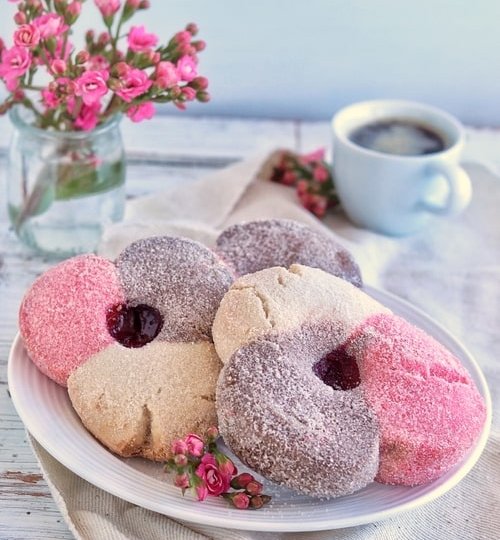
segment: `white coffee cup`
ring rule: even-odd
[[[435,216],[451,216],[460,213],[469,204],[472,193],[470,179],[459,163],[465,140],[465,134],[462,125],[451,115],[439,109],[415,102],[392,100],[377,100],[353,104],[339,111],[332,119],[333,139],[333,176],[340,201],[348,217],[357,225],[389,235],[406,235],[420,230]],[[365,125],[395,120],[421,125],[439,136],[443,143],[443,150],[421,155],[397,155],[363,147],[351,140],[352,134]]]

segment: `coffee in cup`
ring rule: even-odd
[[[469,204],[471,196],[471,186],[468,174],[458,165],[465,139],[463,127],[454,117],[436,108],[413,102],[389,100],[379,100],[354,104],[339,111],[332,120],[333,138],[333,174],[338,196],[347,214],[355,224],[390,235],[403,235],[415,232],[423,227],[435,216],[448,216],[458,214]]]

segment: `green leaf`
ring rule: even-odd
[[[78,164],[60,165],[58,171],[55,195],[56,200],[64,200],[96,194],[105,192],[118,187],[124,183],[125,177],[125,164],[122,159],[112,163],[105,163],[97,166],[88,164]]]

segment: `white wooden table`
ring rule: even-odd
[[[136,125],[124,121],[122,126],[129,161],[127,185],[128,196],[133,197],[159,190],[174,182],[189,182],[210,171],[257,152],[270,151],[280,146],[303,152],[330,145],[329,122],[305,123],[290,121],[267,121],[177,117],[158,117],[151,121]],[[7,381],[7,360],[11,343],[17,331],[17,312],[22,295],[34,278],[50,266],[50,262],[34,255],[21,246],[9,229],[5,206],[5,185],[0,190],[0,540],[15,539],[19,540],[68,539],[72,537],[52,498],[27,442],[25,431],[10,399]],[[471,130],[469,149],[477,157],[480,153],[485,160],[495,160],[500,143],[500,136],[496,135],[492,144],[493,131]],[[3,176],[5,152],[9,137],[10,127],[7,118],[0,118],[0,172]]]

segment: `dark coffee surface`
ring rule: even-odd
[[[351,133],[350,140],[361,147],[387,154],[407,156],[417,156],[430,154],[442,151],[448,146],[442,136],[433,129],[425,124],[405,119],[388,119],[367,124],[358,128]]]

